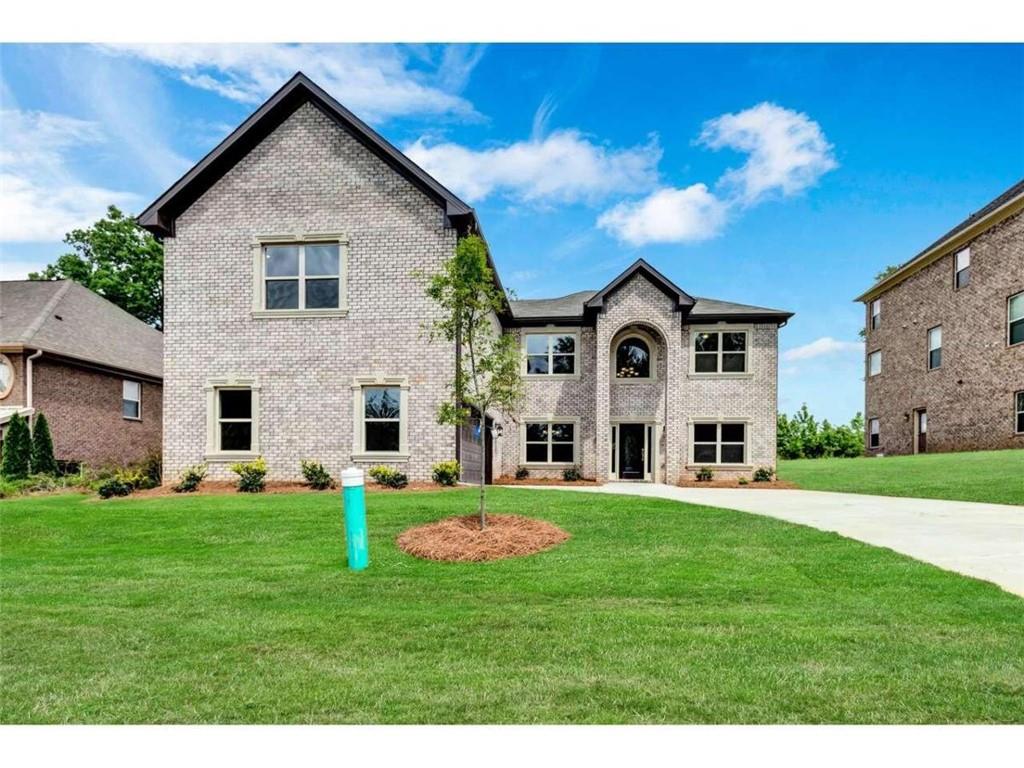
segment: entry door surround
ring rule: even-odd
[[[658,473],[658,442],[660,438],[660,424],[654,419],[615,419],[610,424],[609,432],[611,439],[611,469],[608,479],[656,482]]]

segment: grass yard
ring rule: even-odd
[[[842,459],[779,460],[778,477],[804,489],[912,497],[973,501],[1024,505],[1024,450],[1011,450]]]
[[[337,494],[177,497],[100,501],[79,496],[34,497],[0,502],[2,722],[274,722],[607,723],[676,722],[1024,722],[1024,601],[992,586],[826,533],[744,513],[627,497],[497,488],[489,491],[494,511],[527,514],[551,520],[574,536],[557,549],[527,558],[482,564],[441,564],[417,560],[398,551],[393,540],[406,527],[472,509],[474,490],[371,495],[371,568],[356,574],[343,568],[342,516]]]

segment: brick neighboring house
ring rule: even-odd
[[[1022,180],[940,238],[856,299],[866,305],[866,446],[870,453],[902,454],[1024,447],[1024,201],[1024,184]]]
[[[429,480],[433,463],[458,457],[467,480],[528,466],[535,475],[553,475],[578,464],[586,476],[676,482],[704,464],[742,475],[775,463],[778,328],[792,316],[788,312],[691,297],[641,259],[603,289],[552,299],[512,302],[495,322],[522,340],[528,394],[519,423],[500,424],[503,430],[438,426],[435,415],[453,377],[456,349],[444,343],[428,343],[421,328],[439,315],[413,271],[435,272],[452,253],[459,237],[480,231],[475,212],[300,72],[140,216],[138,221],[165,242],[164,441],[165,477],[172,478],[190,465],[205,462],[212,478],[230,477],[230,462],[264,455],[272,479],[296,479],[301,458],[320,459],[334,475],[347,465],[393,464],[416,480]]]
[[[160,450],[162,433],[162,334],[98,295],[73,281],[0,281],[0,431],[15,412],[30,418],[36,413],[45,413],[52,433],[56,458],[61,462],[97,466],[130,464]]]

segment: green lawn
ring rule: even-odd
[[[791,482],[803,489],[928,498],[974,501],[1024,505],[1024,450],[1011,450],[842,459],[824,459],[779,461],[778,479]]]
[[[495,512],[518,512],[551,520],[571,532],[573,539],[546,554],[487,564],[438,564],[407,557],[392,541],[406,527],[472,508],[474,491],[371,495],[371,568],[361,574],[343,568],[342,518],[337,494],[181,497],[100,501],[73,495],[0,501],[0,666],[3,722],[1024,722],[1024,601],[988,585],[827,533],[737,512],[627,497],[497,488],[489,492]]]

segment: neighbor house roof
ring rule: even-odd
[[[451,224],[469,231],[476,231],[478,227],[473,209],[301,72],[298,72],[237,128],[139,215],[138,223],[157,236],[173,236],[175,219],[257,145],[306,102],[311,103],[346,130],[371,151],[441,204]]]
[[[509,303],[515,325],[525,325],[555,323],[591,323],[607,297],[627,280],[638,274],[642,274],[677,302],[676,309],[684,313],[687,318],[700,322],[735,321],[785,323],[793,314],[787,311],[706,298],[689,296],[641,258],[599,291],[585,290],[554,298],[517,300]]]
[[[162,378],[163,334],[99,295],[71,280],[47,281],[29,281],[0,281],[0,346],[33,349],[83,362],[154,378]]]
[[[862,302],[871,301],[915,273],[952,251],[961,247],[988,229],[1024,209],[1024,179],[1022,179],[983,207],[966,218],[901,266],[890,275],[879,281],[855,300]]]

